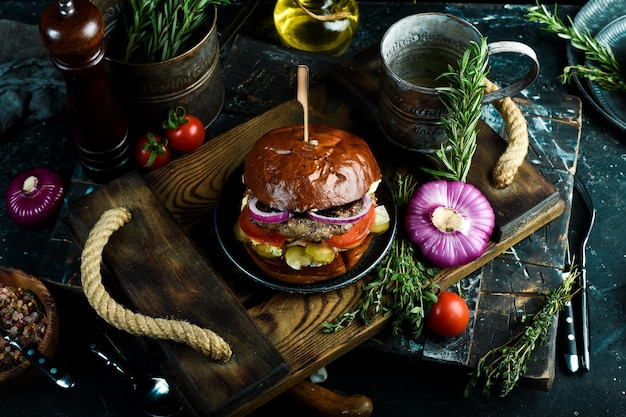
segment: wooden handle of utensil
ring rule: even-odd
[[[373,407],[372,401],[369,397],[360,394],[348,395],[342,395],[334,392],[307,380],[303,380],[287,391],[289,395],[296,399],[321,416],[328,417],[367,417],[372,413]]]

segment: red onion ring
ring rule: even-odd
[[[309,212],[307,213],[309,217],[317,221],[323,222],[331,224],[341,224],[354,223],[366,216],[370,209],[372,204],[372,200],[368,193],[362,197],[363,206],[360,212],[352,216],[348,217],[330,217],[321,215],[316,212]]]
[[[264,211],[258,208],[257,203],[260,201],[255,197],[251,197],[248,201],[248,205],[250,217],[255,220],[259,222],[268,223],[279,223],[283,221],[287,220],[292,217],[292,213],[288,211]]]

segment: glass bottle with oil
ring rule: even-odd
[[[273,15],[275,26],[284,44],[289,47],[308,52],[322,53],[334,56],[339,56],[347,50],[358,25],[359,15],[357,0],[277,0]]]

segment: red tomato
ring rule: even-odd
[[[202,145],[205,139],[205,129],[201,120],[194,116],[186,113],[184,108],[180,106],[178,108],[170,110],[168,120],[163,123],[163,127],[165,130],[165,135],[168,140],[171,147],[175,150],[181,152],[189,152],[193,151]]]
[[[171,161],[172,157],[172,152],[168,145],[167,139],[165,139],[160,135],[152,133],[148,133],[139,137],[135,150],[135,156],[137,161],[142,167],[150,169],[155,169],[165,165]]]
[[[367,237],[375,222],[375,208],[373,204],[366,216],[357,222],[347,233],[340,235],[336,235],[326,241],[330,245],[339,248],[350,248],[358,245]]]
[[[469,309],[466,303],[460,296],[453,292],[447,291],[442,291],[438,297],[438,301],[432,306],[430,311],[426,317],[426,326],[436,334],[447,337],[452,337],[460,335],[466,328],[470,319],[470,314]]]
[[[281,246],[287,238],[276,231],[272,231],[259,226],[251,222],[247,204],[242,210],[239,217],[239,224],[241,229],[249,238],[262,243],[267,243],[273,246]]]

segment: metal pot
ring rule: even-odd
[[[203,34],[199,34],[199,39],[195,46],[178,56],[162,62],[144,64],[126,63],[114,58],[115,42],[118,30],[122,30],[121,9],[122,0],[117,2],[100,0],[106,20],[106,36],[107,48],[106,67],[111,79],[114,91],[123,99],[131,128],[136,131],[153,130],[159,127],[166,118],[170,108],[184,106],[188,114],[193,114],[202,120],[206,126],[212,123],[221,111],[224,99],[224,92],[219,55],[219,46],[217,28],[217,8],[213,4],[213,19]]]

